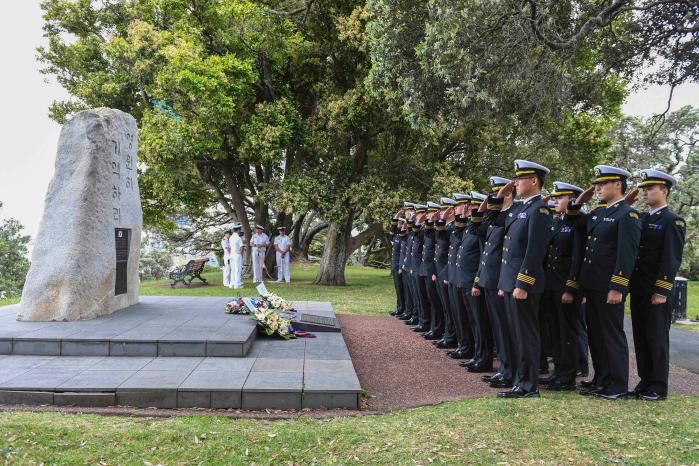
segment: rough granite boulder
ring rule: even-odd
[[[33,243],[32,263],[26,281],[16,319],[30,321],[70,321],[94,318],[137,303],[139,282],[138,270],[142,220],[142,213],[136,172],[138,137],[136,121],[132,116],[119,110],[99,108],[80,112],[64,125],[59,140],[53,180],[49,186],[39,231]]]

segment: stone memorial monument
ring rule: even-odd
[[[137,161],[138,133],[135,118],[121,111],[106,107],[80,112],[64,125],[59,139],[54,176],[48,190],[39,232],[33,243],[32,263],[26,281],[16,320],[31,321],[70,321],[94,318],[137,303],[139,296],[139,261],[142,215],[136,169]]]

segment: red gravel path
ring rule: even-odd
[[[458,365],[458,361],[448,358],[445,350],[437,349],[401,321],[392,317],[377,317],[341,315],[340,319],[345,339],[362,386],[369,393],[368,410],[379,411],[433,404],[443,401],[482,396],[494,396],[499,390],[491,388],[480,380],[482,374],[469,373]],[[670,389],[673,393],[690,395],[699,393],[699,375],[680,369],[671,368]],[[630,363],[631,389],[637,382],[635,362],[632,357]],[[544,390],[541,396],[547,396]]]

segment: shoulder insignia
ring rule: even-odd
[[[677,226],[684,227],[686,226],[684,221],[682,220],[676,220],[675,223]]]
[[[629,212],[629,217],[636,219],[640,218],[639,217],[637,213],[633,211]]]
[[[549,215],[550,213],[549,209],[547,208],[540,208],[539,211],[542,214]]]

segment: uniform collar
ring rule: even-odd
[[[649,213],[651,214],[649,215],[653,215],[664,209],[668,207],[666,203],[665,205],[662,206],[654,209],[651,209]]]
[[[533,202],[535,200],[539,200],[535,198],[541,198],[541,194],[536,194],[526,199],[522,200],[523,203],[526,204]]]
[[[618,200],[610,204],[608,204],[607,209],[616,208],[614,207],[619,207],[620,204],[624,202],[624,198],[623,197]]]

